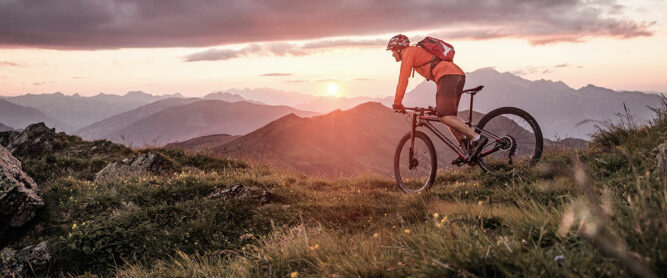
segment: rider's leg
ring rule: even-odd
[[[438,86],[436,96],[436,107],[440,121],[447,125],[455,138],[459,141],[465,136],[471,139],[477,138],[477,135],[474,130],[466,125],[461,119],[457,117],[458,106],[465,81],[465,76],[459,75],[444,75],[438,82]]]
[[[454,136],[460,143],[460,139],[464,136],[468,137],[470,139],[474,139],[479,135],[471,128],[464,123],[461,119],[456,116],[450,115],[446,115],[441,117],[440,116],[440,121],[447,125]]]

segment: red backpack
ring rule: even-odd
[[[417,43],[417,45],[425,49],[430,53],[434,55],[432,60],[416,67],[420,67],[430,63],[431,65],[430,70],[431,78],[433,78],[432,69],[441,61],[448,61],[452,62],[454,57],[455,52],[454,47],[450,44],[441,40],[431,37],[427,37]],[[413,70],[413,77],[414,75],[414,68]],[[429,80],[429,78],[426,79]]]

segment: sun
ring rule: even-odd
[[[326,90],[327,90],[327,94],[331,96],[335,96],[337,94],[338,90],[338,86],[336,84],[330,83],[332,84],[328,84]]]

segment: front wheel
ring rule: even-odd
[[[520,109],[513,107],[503,107],[494,110],[485,115],[479,122],[477,126],[478,130],[490,139],[487,144],[482,150],[478,162],[479,166],[485,171],[490,172],[498,170],[522,169],[536,164],[541,156],[543,145],[543,139],[540,127],[535,119],[528,113]]]
[[[411,145],[411,133],[406,134],[400,141],[395,152],[394,163],[395,177],[400,189],[406,193],[413,193],[428,190],[434,182],[437,168],[437,163],[434,145],[427,135],[419,131],[415,131],[414,146],[411,153],[410,147]]]

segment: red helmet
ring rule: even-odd
[[[409,46],[410,42],[408,37],[404,35],[400,34],[397,35],[391,38],[387,46],[387,50],[399,50]]]

